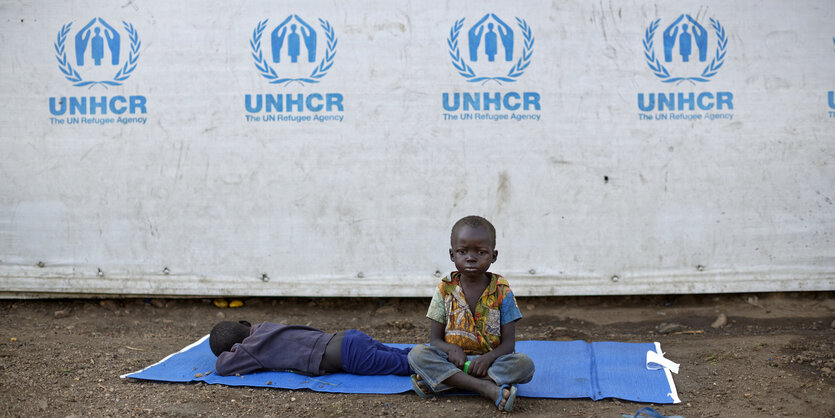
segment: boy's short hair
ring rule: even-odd
[[[226,351],[230,351],[234,344],[241,342],[250,335],[251,325],[248,321],[224,321],[217,324],[213,327],[210,333],[209,344],[213,353],[217,356]]]
[[[450,239],[451,246],[459,229],[464,225],[474,228],[483,228],[487,230],[490,236],[492,246],[495,248],[496,242],[496,231],[493,225],[486,219],[479,216],[471,215],[460,219],[452,227]]]

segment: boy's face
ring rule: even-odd
[[[463,275],[474,277],[485,274],[488,270],[491,264],[497,260],[497,252],[494,248],[494,244],[491,239],[490,235],[486,228],[474,227],[463,225],[458,230],[451,243],[450,256],[455,265],[457,270]]]

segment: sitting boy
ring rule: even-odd
[[[265,322],[253,326],[247,321],[224,321],[215,325],[211,331],[209,340],[212,351],[217,357],[215,372],[222,376],[250,373],[259,370],[283,371],[290,370],[313,376],[329,373],[343,372],[361,375],[407,375],[411,373],[407,357],[410,350],[390,347],[374,340],[363,332],[353,329],[336,333],[326,333],[312,327]]]
[[[435,290],[426,316],[431,320],[430,345],[416,345],[408,355],[410,364],[417,374],[412,376],[412,384],[416,393],[422,397],[430,397],[432,393],[457,388],[476,392],[490,399],[500,410],[512,411],[518,390],[514,385],[531,381],[534,373],[534,364],[527,355],[515,352],[515,322],[522,317],[509,285],[503,277],[487,270],[497,258],[495,229],[489,221],[477,216],[468,216],[458,221],[452,228],[449,255],[458,270],[444,278]]]

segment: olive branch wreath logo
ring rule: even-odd
[[[120,86],[123,82],[129,78],[136,67],[139,56],[139,50],[141,43],[137,32],[132,24],[122,21],[123,25],[129,36],[131,49],[128,58],[125,63],[111,80],[105,80],[97,81],[89,80],[85,81],[82,77],[73,67],[71,63],[67,58],[65,48],[66,39],[72,26],[72,22],[68,23],[62,27],[58,34],[54,47],[60,71],[64,74],[65,78],[78,87],[88,86],[91,88],[96,85],[109,86]]]
[[[458,37],[463,26],[465,18],[456,21],[450,31],[450,35],[447,42],[452,63],[460,75],[464,77],[469,82],[482,82],[482,85],[490,81],[494,81],[501,85],[504,82],[515,82],[517,78],[521,76],[529,65],[533,51],[534,39],[530,26],[523,20],[517,17],[516,21],[524,36],[524,47],[522,55],[510,69],[506,76],[488,77],[482,76],[478,76],[475,72],[466,62],[460,53],[458,45]]]
[[[694,77],[673,77],[656,56],[653,47],[653,41],[660,19],[654,20],[646,30],[643,42],[645,59],[649,67],[653,72],[655,76],[659,78],[665,83],[680,83],[683,81],[688,81],[694,84],[697,82],[706,82],[717,73],[722,66],[724,62],[727,46],[727,38],[724,27],[715,19],[710,18],[711,25],[717,37],[717,44],[715,56],[702,72],[700,76]]]
[[[312,71],[308,77],[294,78],[280,77],[274,69],[263,56],[261,48],[261,38],[269,19],[266,19],[260,22],[253,31],[253,36],[250,43],[255,66],[264,78],[268,79],[271,84],[284,84],[285,86],[293,82],[297,82],[303,85],[306,83],[318,83],[321,78],[325,76],[333,64],[338,40],[335,35],[333,28],[328,21],[319,18],[320,27],[324,30],[328,41],[325,56]]]

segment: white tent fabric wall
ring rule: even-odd
[[[154,295],[428,296],[439,277],[453,268],[447,253],[450,226],[463,215],[481,214],[497,225],[499,258],[493,270],[508,277],[517,295],[637,294],[817,290],[835,290],[835,7],[827,0],[740,2],[559,2],[371,1],[227,2],[186,0],[117,5],[110,1],[3,2],[0,13],[7,23],[0,44],[0,292],[3,296],[88,294]]]

